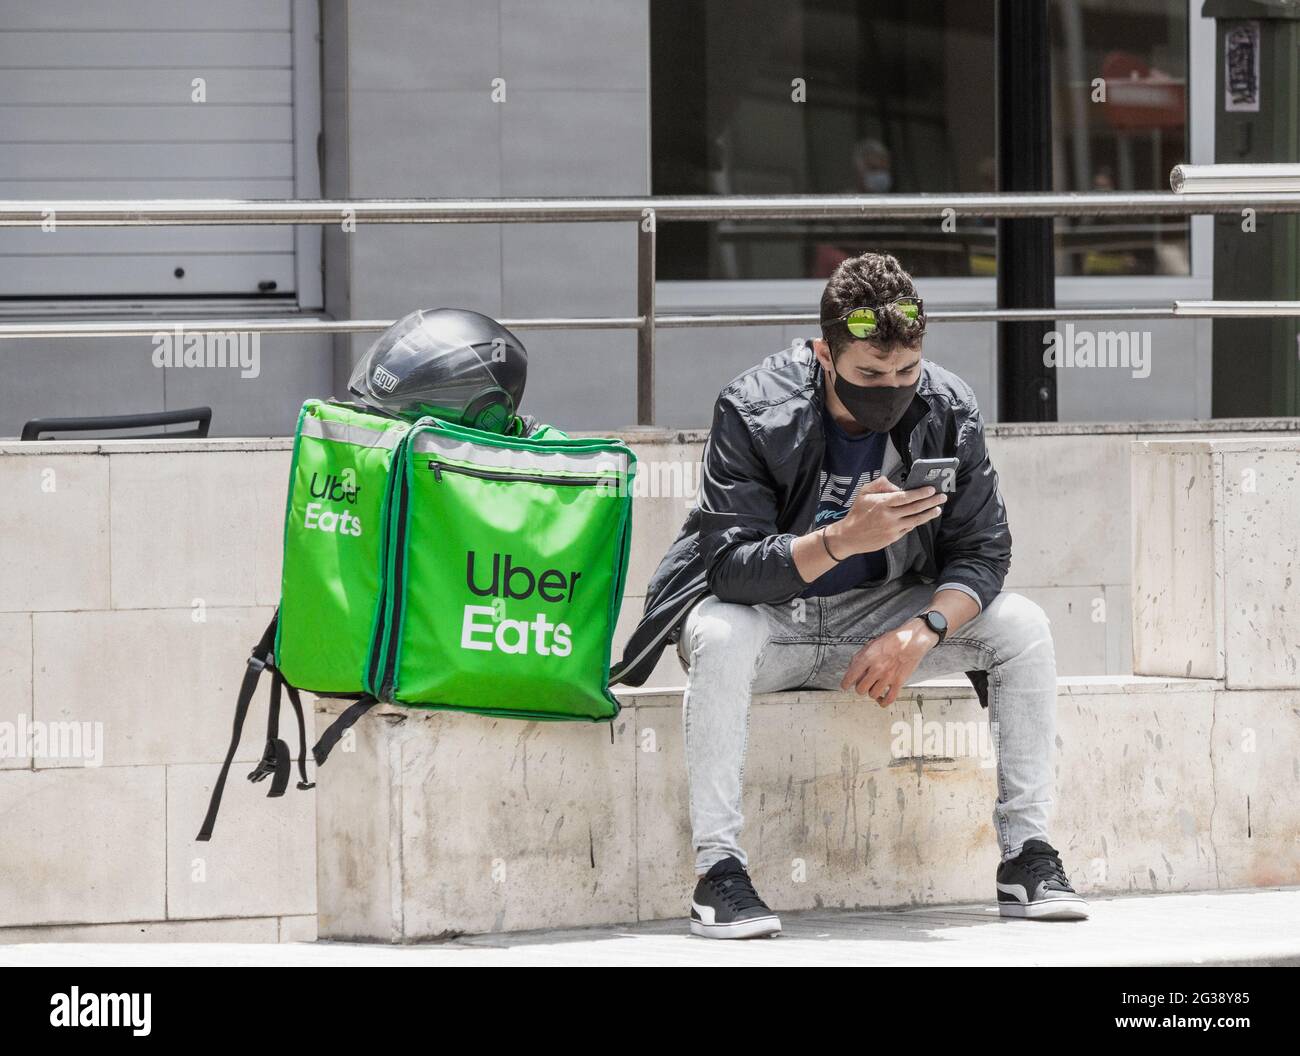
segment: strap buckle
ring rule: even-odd
[[[253,771],[248,774],[248,780],[255,783],[275,774],[277,767],[276,746],[274,741],[268,741],[262,757]]]

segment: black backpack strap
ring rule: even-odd
[[[272,668],[272,685],[268,716],[267,736],[263,756],[253,771],[248,774],[248,781],[256,783],[272,775],[271,786],[267,794],[269,799],[283,796],[288,786],[291,762],[288,746],[279,736],[279,722],[282,688],[286,685],[280,671]]]
[[[201,842],[210,840],[230,769],[237,751],[248,711],[263,670],[270,665],[278,617],[278,611],[269,624],[249,658],[237,699],[230,744],[213,790],[206,815],[196,839]]]
[[[326,730],[313,749],[313,756],[317,766],[323,765],[332,750],[345,732],[379,702],[372,694],[359,699],[338,716]]]
[[[304,709],[297,688],[285,682],[285,686],[292,706],[295,712],[298,727],[300,750],[298,760],[300,779],[296,787],[300,790],[310,790],[316,785],[308,780],[306,765],[307,749],[307,741]]]

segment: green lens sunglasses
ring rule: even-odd
[[[879,313],[888,307],[894,307],[908,324],[915,324],[919,319],[923,310],[923,300],[917,297],[901,297],[891,302],[873,307],[858,307],[835,319],[826,322],[843,322],[854,339],[864,339],[873,335],[879,330]]]

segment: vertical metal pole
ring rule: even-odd
[[[1048,191],[1052,189],[1052,146],[1049,5],[1039,0],[998,0],[996,12],[998,192]],[[1051,321],[1034,322],[1002,322],[998,324],[998,418],[1003,421],[1055,421],[1057,417],[1056,370],[1043,364],[1045,334],[1055,326]],[[1054,293],[1053,220],[1049,218],[998,219],[997,224],[997,304],[999,308],[1055,307]]]
[[[637,425],[654,425],[654,376],[655,296],[656,213],[647,208],[638,224],[637,291],[637,315],[642,318],[637,333]]]

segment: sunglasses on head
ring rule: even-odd
[[[891,302],[872,307],[856,307],[836,319],[823,321],[827,323],[843,323],[854,338],[863,339],[874,335],[880,329],[880,313],[886,308],[893,307],[909,326],[917,323],[923,311],[923,301],[918,297],[909,296],[898,298]]]

